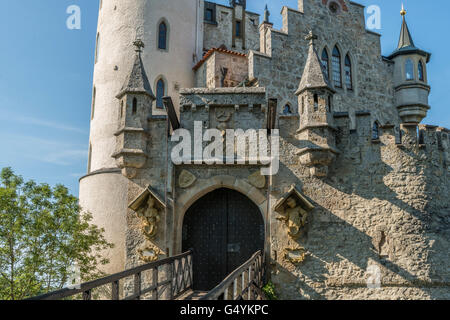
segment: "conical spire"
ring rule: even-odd
[[[136,48],[136,53],[134,62],[131,71],[127,77],[122,88],[117,96],[119,99],[127,93],[140,93],[149,95],[151,98],[156,99],[153,93],[147,76],[143,64],[141,57],[142,48],[145,47],[144,43],[139,39],[133,42],[133,43]]]
[[[405,15],[406,17],[406,11],[402,4],[401,16],[402,14],[402,25],[401,30],[400,37],[397,50],[398,49],[400,49],[408,47],[415,47],[414,43],[407,25]]]
[[[319,58],[319,57],[314,45],[314,41],[318,37],[311,31],[305,39],[310,41],[308,57],[306,63],[302,77],[296,94],[299,95],[304,91],[308,89],[317,89],[324,88],[329,90],[335,92],[332,88],[329,82]]]
[[[266,4],[264,12],[264,23],[270,23],[269,19],[270,15],[270,10],[269,12],[268,8],[267,4]]]

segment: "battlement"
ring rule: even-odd
[[[360,111],[355,113],[355,118],[351,119],[348,113],[344,112],[337,112],[333,114],[337,129],[337,147],[344,152],[357,146],[364,147],[387,147],[394,146],[402,150],[414,152],[421,155],[421,157],[441,159],[444,167],[450,166],[450,130],[446,128],[436,126],[411,123],[404,123],[399,125],[389,124],[379,125],[372,122],[371,112],[367,111]]]

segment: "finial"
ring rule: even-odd
[[[404,17],[407,13],[407,12],[404,7],[404,5],[402,2],[402,8],[400,12],[400,14]]]
[[[314,45],[314,40],[317,40],[318,38],[318,36],[314,34],[312,30],[311,30],[305,38],[305,39],[310,41],[310,45]]]
[[[142,52],[142,48],[145,48],[145,45],[142,40],[138,38],[139,39],[136,39],[133,43],[133,45],[137,48],[134,50],[138,53],[141,53]]]
[[[266,4],[264,12],[264,22],[266,23],[270,23],[269,19],[270,15],[270,12],[269,12],[267,4]]]

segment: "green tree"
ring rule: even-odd
[[[105,275],[97,268],[110,262],[101,256],[99,252],[113,247],[103,236],[104,231],[91,223],[92,215],[81,211],[76,197],[70,195],[66,187],[59,185],[53,188],[46,184],[37,184],[33,181],[26,182],[9,168],[3,168],[0,174],[0,300],[18,300],[60,289],[69,284],[72,275],[71,268],[76,264],[79,268],[79,280],[85,282]]]

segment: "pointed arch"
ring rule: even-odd
[[[326,47],[322,49],[321,59],[322,65],[326,76],[328,80],[329,78],[330,69],[329,66],[329,56],[327,48]]]
[[[338,88],[342,88],[342,81],[341,56],[341,52],[336,44],[335,46],[332,53],[332,67],[333,75],[332,77],[334,86]]]
[[[159,76],[156,81],[155,85],[156,91],[156,107],[160,109],[164,109],[163,98],[167,93],[167,87],[166,82],[163,76]]]
[[[351,59],[348,53],[346,54],[344,65],[345,80],[346,88],[349,90],[353,90],[353,81],[352,66]]]
[[[168,50],[168,42],[169,36],[168,38],[169,32],[169,26],[167,20],[163,18],[159,21],[158,25],[157,36],[158,34],[157,43],[157,48],[160,50]]]
[[[288,103],[286,103],[283,108],[283,115],[292,115],[292,109],[290,104]]]
[[[424,70],[424,65],[422,61],[423,60],[419,60],[418,67],[418,77],[420,81],[425,81]]]

